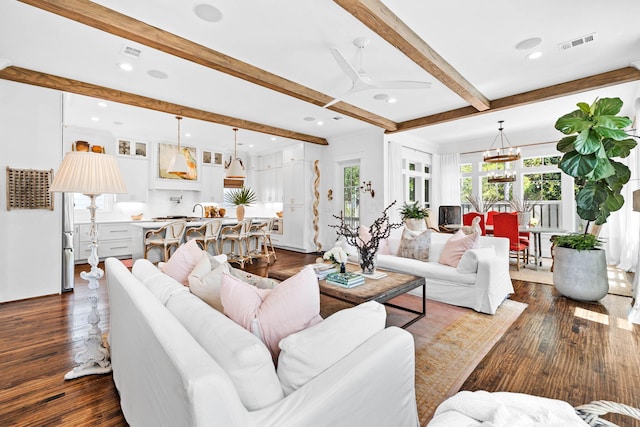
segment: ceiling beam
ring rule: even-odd
[[[333,0],[339,5],[393,46],[397,48],[435,78],[478,110],[482,111],[490,109],[490,101],[434,50],[389,9],[378,0]]]
[[[324,106],[335,98],[299,84],[176,35],[162,30],[88,0],[19,0],[24,3],[114,35],[124,38],[215,70],[318,106]],[[328,109],[374,125],[389,131],[397,129],[395,122],[341,101]]]
[[[479,115],[522,106],[534,103],[558,98],[592,90],[640,80],[640,70],[632,67],[626,67],[619,69],[571,81],[506,97],[491,101],[491,110],[478,111],[471,107],[465,107],[407,121],[399,123],[397,131],[391,131],[386,133],[401,132]]]
[[[0,71],[0,79],[53,89],[120,103],[214,123],[272,135],[290,139],[322,145],[328,145],[327,141],[323,138],[312,136],[246,120],[218,114],[190,107],[151,98],[67,78],[11,66]]]

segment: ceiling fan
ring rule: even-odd
[[[348,91],[337,97],[322,107],[326,108],[333,105],[348,96],[355,93],[370,89],[428,89],[432,84],[429,82],[394,80],[390,81],[377,81],[367,72],[363,69],[363,53],[364,49],[370,42],[369,37],[359,37],[352,42],[358,49],[358,70],[348,62],[339,50],[334,47],[330,48],[332,54],[337,63],[352,81],[352,86]]]

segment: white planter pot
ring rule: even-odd
[[[405,225],[409,230],[416,231],[421,231],[426,230],[426,223],[425,219],[420,219],[409,218],[405,219]]]
[[[559,293],[566,297],[580,301],[598,301],[607,295],[609,288],[607,272],[606,255],[604,250],[587,250],[579,251],[574,249],[561,247],[556,247],[555,250],[553,280],[555,286]]]

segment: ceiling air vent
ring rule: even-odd
[[[560,51],[566,50],[587,44],[596,40],[596,33],[591,33],[593,34],[586,35],[569,41],[563,42],[558,45]]]
[[[123,47],[121,53],[124,55],[137,60],[140,56],[142,52],[141,49],[131,46],[127,45],[123,45]]]

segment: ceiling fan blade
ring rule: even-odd
[[[370,89],[371,87],[361,83],[359,84],[357,80],[348,91],[337,97],[327,104],[323,106],[323,108],[327,108],[333,105],[338,102],[342,101],[346,97],[352,94],[360,92],[364,90]]]
[[[359,80],[359,75],[353,66],[349,63],[338,49],[334,47],[331,47],[330,50],[334,58],[338,64],[348,77],[353,81]]]
[[[399,81],[377,81],[371,82],[371,85],[381,89],[427,89],[431,87],[431,82],[409,81]]]

